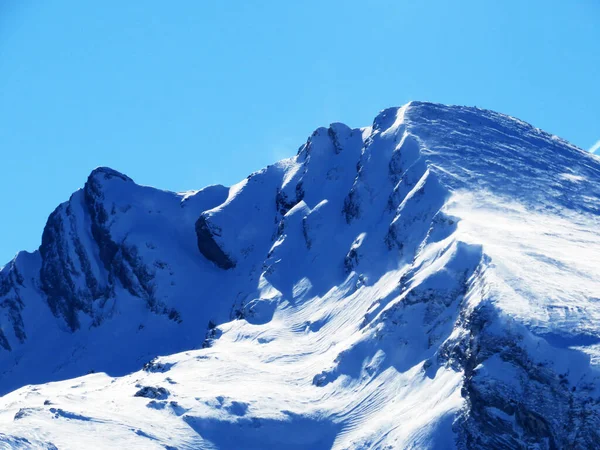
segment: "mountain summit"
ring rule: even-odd
[[[482,109],[413,102],[380,112],[370,127],[354,129],[338,123],[315,131],[294,157],[273,164],[231,187],[211,186],[195,192],[175,193],[138,185],[126,175],[105,167],[93,170],[84,186],[49,216],[38,252],[21,253],[0,272],[0,446],[30,448],[325,449],[452,449],[600,449],[600,159],[561,139],[514,118]]]

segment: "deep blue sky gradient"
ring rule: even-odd
[[[600,4],[597,0],[559,1],[408,1],[404,0],[336,1],[136,1],[0,0],[0,266],[21,249],[36,249],[48,214],[84,183],[90,170],[104,164],[130,175],[136,182],[173,190],[197,189],[212,183],[233,184],[255,170],[294,153],[314,128],[339,120],[353,126],[368,126],[379,110],[414,99],[486,107],[516,116],[589,149],[600,137]]]

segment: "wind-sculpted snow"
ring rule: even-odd
[[[232,187],[214,186],[182,195],[136,185],[130,178],[106,167],[94,170],[83,187],[49,217],[39,252],[20,254],[0,271],[0,434],[0,447],[12,448],[343,449],[392,448],[525,449],[600,448],[600,395],[598,373],[600,353],[600,159],[516,119],[480,109],[415,102],[380,112],[370,128],[352,129],[340,123],[316,130],[294,157],[265,168]]]

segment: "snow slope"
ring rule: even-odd
[[[277,162],[232,187],[212,186],[193,193],[178,194],[136,185],[130,178],[108,168],[95,169],[84,186],[50,216],[39,252],[20,254],[0,271],[0,406],[0,448],[54,448],[303,449],[600,448],[600,320],[600,159],[512,117],[480,109],[415,102],[380,112],[370,127],[353,130],[340,123],[316,130],[293,158]]]

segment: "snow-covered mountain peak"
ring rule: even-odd
[[[116,178],[120,179],[124,181],[134,181],[127,176],[121,173],[114,169],[107,167],[97,167],[90,173],[89,178],[93,178],[97,177],[101,179],[107,179]]]
[[[68,448],[118,441],[120,446],[198,448],[593,448],[600,438],[598,367],[600,363],[600,241],[599,237],[600,160],[562,140],[509,116],[475,108],[415,102],[382,111],[369,127],[353,129],[338,123],[315,130],[294,156],[255,173],[232,187],[212,186],[182,195],[137,185],[130,178],[106,167],[94,170],[85,185],[49,217],[38,253],[22,254],[0,271],[0,393],[2,440]]]

